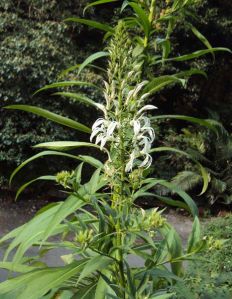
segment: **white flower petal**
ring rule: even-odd
[[[146,105],[140,109],[137,113],[138,116],[140,114],[144,111],[156,109],[159,109],[155,106],[153,105]]]
[[[139,166],[139,167],[143,167],[147,169],[148,168],[151,166],[152,162],[152,157],[148,154],[147,154],[144,160]]]
[[[111,122],[110,123],[107,130],[106,135],[108,137],[110,137],[113,133],[115,129],[117,126],[117,122],[115,121]]]
[[[101,118],[98,118],[94,123],[92,126],[92,130],[93,130],[100,125],[104,124],[106,122],[105,119]]]

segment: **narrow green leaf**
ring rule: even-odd
[[[100,30],[112,33],[114,33],[114,31],[113,27],[109,26],[109,25],[94,21],[86,19],[80,18],[73,17],[65,19],[65,21],[70,22],[74,22],[83,24]]]
[[[54,94],[54,95],[58,95],[69,98],[73,99],[75,101],[79,101],[81,103],[89,105],[94,107],[97,108],[97,106],[95,102],[91,99],[87,97],[84,95],[76,93],[66,92],[57,92],[55,93]]]
[[[167,299],[171,298],[176,294],[174,293],[167,293],[159,295],[155,295],[151,297],[149,298],[151,299]]]
[[[137,14],[138,18],[139,21],[142,26],[146,37],[148,37],[149,36],[150,28],[151,27],[150,24],[148,17],[146,13],[141,7],[141,6],[137,4],[134,2],[129,2],[129,4],[133,9],[136,14]]]
[[[158,183],[166,187],[173,192],[175,192],[177,194],[185,201],[189,208],[193,216],[197,216],[198,214],[198,209],[195,203],[191,197],[185,192],[173,184],[166,181],[162,181]]]
[[[211,122],[206,119],[202,119],[189,116],[181,115],[157,115],[159,116],[155,116],[151,117],[151,120],[168,119],[173,119],[182,120],[197,124],[203,126],[204,126],[216,132],[217,132],[216,128],[216,124],[212,124]]]
[[[95,1],[89,4],[84,8],[83,13],[84,15],[86,11],[86,10],[91,7],[104,4],[115,2],[117,2],[120,0],[98,0],[100,1]]]
[[[98,255],[93,257],[86,263],[86,264],[82,272],[81,273],[79,278],[77,282],[78,283],[85,278],[97,271],[100,271],[107,268],[107,266],[111,264],[113,260],[110,258],[102,255]]]
[[[0,294],[3,294],[19,289],[19,294],[17,299],[36,299],[40,298],[44,295],[50,290],[60,285],[69,279],[73,276],[81,272],[87,260],[84,259],[80,261],[76,261],[71,264],[64,267],[48,268],[30,272],[17,277],[6,281],[0,284]]]
[[[15,197],[15,200],[17,200],[20,195],[28,186],[37,181],[44,180],[56,181],[56,177],[54,176],[48,175],[46,176],[41,176],[26,183],[21,186],[18,190]]]
[[[214,58],[215,60],[215,56],[213,51],[212,50],[213,48],[210,43],[204,35],[200,32],[199,31],[197,28],[190,24],[189,24],[191,29],[193,33],[207,48],[212,51],[213,60]]]
[[[48,142],[35,145],[34,148],[45,148],[53,150],[59,150],[61,151],[70,150],[81,147],[88,147],[101,148],[97,145],[92,143],[85,142],[69,141],[56,141],[52,142]]]
[[[176,83],[182,84],[184,86],[186,81],[183,79],[181,79],[173,75],[164,75],[166,76],[161,76],[153,79],[148,83],[144,89],[144,92],[147,93],[153,94],[158,91],[159,91],[168,85]]]
[[[49,111],[45,109],[34,106],[26,105],[10,105],[12,106],[7,106],[4,108],[9,109],[13,109],[20,110],[28,112],[30,112],[39,116],[41,116],[52,121],[60,124],[74,129],[79,131],[87,133],[91,133],[91,129],[84,125],[78,122],[73,120],[66,117],[61,116],[55,113]]]
[[[80,81],[64,81],[60,82],[56,82],[48,85],[46,85],[35,92],[34,95],[42,91],[55,88],[67,87],[74,86],[87,86],[92,87],[99,88],[99,87],[92,83]]]
[[[85,205],[85,203],[81,198],[76,195],[70,195],[60,206],[51,218],[48,224],[44,234],[43,241],[45,241],[53,232],[56,228],[58,224],[59,224],[68,216]]]
[[[199,245],[201,234],[199,218],[197,217],[195,217],[192,229],[192,231],[189,237],[188,242],[187,249],[187,253],[191,253],[195,248],[198,243]]]
[[[21,244],[23,247],[25,251],[24,252],[34,243],[32,242],[37,242],[43,235],[44,231],[47,227],[48,222],[49,222],[52,215],[56,212],[59,207],[61,203],[55,203],[57,204],[51,206],[45,211],[37,215],[31,220],[30,221],[9,233],[0,240],[1,243],[12,238],[14,238],[9,245],[9,246],[6,251],[4,256],[4,260],[5,262],[11,252],[13,250]],[[27,242],[28,240],[32,235],[34,238],[31,242]],[[14,262],[18,263],[19,261],[14,260]],[[24,244],[27,243],[26,245]]]
[[[217,47],[217,48],[208,49],[200,50],[197,51],[192,53],[177,57],[171,58],[166,59],[165,61],[179,61],[177,62],[185,61],[197,58],[207,54],[210,53],[221,51],[223,51],[227,52],[232,53],[229,49],[221,47]],[[163,62],[161,61],[157,61],[157,63],[159,62]]]
[[[109,53],[108,52],[100,51],[102,52],[98,52],[91,55],[79,66],[78,75],[79,75],[84,68],[88,65],[92,63],[94,61],[100,58],[109,56]]]
[[[20,264],[9,262],[0,262],[0,269],[3,269],[11,271],[11,272],[26,273],[33,270],[38,269],[37,267],[30,266],[22,264]]]

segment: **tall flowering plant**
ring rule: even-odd
[[[152,162],[152,153],[167,150],[185,154],[178,149],[154,148],[155,132],[149,115],[158,107],[146,103],[149,97],[162,86],[181,80],[179,76],[168,76],[160,78],[144,78],[145,67],[147,63],[150,37],[152,30],[149,26],[154,22],[156,2],[152,0],[146,17],[145,2],[133,1],[124,3],[124,8],[129,4],[136,13],[137,22],[147,31],[138,56],[138,45],[135,45],[128,32],[128,20],[120,21],[115,28],[81,19],[76,20],[111,32],[111,39],[105,52],[96,53],[85,61],[80,67],[79,71],[98,57],[108,56],[107,75],[104,79],[103,88],[104,102],[98,103],[83,95],[72,93],[58,93],[64,96],[69,96],[93,106],[100,111],[101,117],[96,120],[91,129],[84,125],[41,108],[15,105],[7,108],[29,111],[88,134],[90,142],[72,141],[48,142],[35,146],[46,150],[28,159],[13,172],[11,179],[28,163],[38,158],[53,155],[64,156],[81,162],[73,172],[62,171],[55,176],[44,176],[27,183],[18,190],[17,197],[31,183],[37,180],[53,180],[65,188],[68,196],[64,202],[59,202],[43,208],[32,220],[3,237],[0,242],[5,244],[11,239],[0,266],[12,272],[18,272],[17,276],[0,283],[0,293],[3,298],[31,299],[50,298],[106,299],[110,298],[125,299],[158,299],[171,298],[174,294],[169,291],[171,286],[184,276],[183,261],[191,258],[206,245],[206,240],[201,240],[197,208],[191,197],[176,186],[164,180],[147,176]],[[158,184],[170,189],[180,197],[183,201],[168,199],[168,202],[186,208],[194,217],[193,228],[185,249],[182,245],[181,239],[176,231],[167,221],[158,208],[145,211],[136,205],[136,198],[153,195],[153,188]],[[47,251],[65,248],[69,252],[61,256],[64,265],[60,267],[50,267],[40,260]],[[66,151],[80,147],[91,147],[105,153],[105,161],[100,161],[92,156],[71,154]],[[92,83],[77,81],[64,81],[45,86],[42,90],[50,88],[80,85],[95,87]],[[83,164],[88,164],[95,168],[88,182],[82,180]],[[208,179],[205,171],[200,164],[196,162],[202,174],[204,182],[203,191],[207,186]],[[36,255],[28,257],[26,252],[32,245],[38,248]],[[189,118],[190,120],[213,128],[209,121]],[[132,257],[142,259],[140,264],[129,261]],[[110,1],[95,1],[92,5],[102,4]],[[54,235],[63,237],[57,242],[53,240]],[[141,22],[147,18],[149,23]],[[177,4],[182,1],[173,1]]]

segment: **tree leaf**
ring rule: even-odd
[[[45,109],[34,106],[26,105],[10,105],[12,106],[7,106],[4,108],[9,109],[13,109],[20,110],[28,112],[30,112],[39,116],[41,116],[52,121],[63,125],[74,129],[79,131],[87,133],[91,133],[91,129],[84,125],[78,122],[73,120],[66,117],[61,116],[55,113],[49,111]]]
[[[114,33],[114,31],[113,27],[109,26],[109,25],[94,21],[86,19],[80,18],[73,17],[65,19],[65,21],[70,22],[74,22],[84,24],[91,27],[104,31],[112,33]]]

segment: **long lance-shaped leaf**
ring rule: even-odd
[[[49,206],[46,210],[37,215],[28,222],[10,232],[6,235],[0,240],[0,243],[3,243],[8,240],[12,238],[13,238],[13,240],[9,245],[4,255],[4,261],[6,261],[11,251],[13,250],[22,243],[26,242],[31,235],[35,236],[34,242],[37,242],[41,239],[38,237],[41,233],[43,235],[44,232],[50,220],[52,215],[57,211],[59,207],[62,203],[60,202]]]
[[[109,25],[94,21],[86,19],[80,18],[73,17],[65,19],[65,21],[70,22],[74,22],[83,24],[100,30],[112,33],[114,33],[114,31],[113,27],[109,26]]]
[[[17,200],[21,193],[30,185],[37,181],[42,180],[56,181],[56,177],[54,176],[48,175],[46,176],[41,176],[26,183],[21,186],[18,190],[15,197],[15,200]]]
[[[176,61],[178,62],[185,61],[197,58],[207,54],[220,51],[224,51],[227,52],[232,53],[232,51],[230,49],[221,47],[217,47],[217,48],[208,49],[200,50],[197,51],[192,53],[176,57],[165,59],[165,61]],[[155,63],[155,64],[163,62],[163,60],[160,60]]]
[[[52,121],[60,124],[74,129],[79,131],[87,133],[91,133],[91,129],[88,127],[78,122],[73,120],[66,117],[61,116],[55,113],[49,111],[45,109],[34,106],[26,105],[11,105],[4,108],[9,109],[13,109],[20,110],[28,112],[30,112],[39,116],[43,117]]]
[[[153,94],[158,91],[162,89],[168,85],[175,83],[178,83],[183,85],[184,86],[186,82],[186,80],[185,79],[181,79],[173,75],[166,75],[156,78],[152,79],[146,86],[144,89],[144,92],[147,93]]]
[[[91,7],[104,4],[115,2],[117,2],[120,0],[98,0],[100,1],[95,1],[89,4],[84,8],[83,13],[84,15],[86,11],[86,10]]]
[[[98,107],[97,103],[93,101],[93,100],[89,98],[84,95],[76,93],[68,92],[57,92],[55,93],[54,94],[54,95],[58,95],[72,99],[75,101],[79,101],[81,103],[93,106],[93,107],[98,108]]]
[[[109,53],[104,51],[100,51],[102,52],[98,52],[91,55],[79,66],[78,75],[79,75],[84,68],[88,65],[92,63],[94,61],[100,58],[109,56]]]
[[[200,32],[199,31],[197,28],[190,24],[189,24],[191,29],[193,33],[207,48],[212,51],[212,54],[214,60],[215,58],[215,56],[213,51],[211,50],[214,48],[212,46],[205,36]]]
[[[184,191],[179,188],[175,185],[169,182],[162,180],[159,184],[164,186],[173,192],[175,192],[177,194],[185,201],[189,208],[191,212],[191,213],[194,217],[197,216],[198,216],[198,209],[195,203],[191,197]]]
[[[173,84],[180,83],[184,88],[186,84],[186,80],[193,75],[202,75],[206,77],[207,77],[206,73],[203,71],[196,69],[191,69],[189,70],[180,72],[173,75],[166,75],[155,78],[154,78],[148,83],[144,89],[144,92],[148,92],[152,94],[153,94],[158,91],[159,91],[168,85]]]
[[[177,153],[185,156],[193,161],[198,167],[201,173],[203,181],[203,186],[202,190],[200,194],[201,196],[207,190],[209,182],[209,175],[203,166],[189,154],[186,152],[175,148],[169,147],[158,147],[153,149],[152,148],[151,152],[160,152],[167,151]]]
[[[35,92],[34,95],[42,91],[55,88],[69,87],[74,86],[87,86],[97,88],[99,89],[100,88],[96,85],[92,83],[80,81],[63,81],[61,82],[57,82],[47,85],[46,85]]]
[[[85,162],[91,165],[96,168],[100,168],[104,165],[100,161],[90,156],[85,156],[83,155],[77,156],[70,154],[62,152],[54,151],[43,151],[31,157],[20,164],[12,173],[10,177],[10,184],[11,184],[13,179],[18,172],[29,163],[39,158],[52,155],[55,156],[61,156],[74,159]]]
[[[101,148],[97,145],[92,143],[85,142],[69,141],[55,141],[53,142],[48,142],[35,145],[34,148],[45,148],[53,150],[59,150],[61,151],[70,150],[81,147],[92,147],[100,149]]]
[[[42,242],[44,242],[52,233],[61,222],[68,216],[73,213],[77,210],[84,206],[86,204],[82,199],[82,198],[76,195],[70,195],[60,206],[58,209],[50,219],[50,220],[45,231],[44,236]]]
[[[86,264],[82,272],[81,273],[77,282],[78,283],[83,279],[87,277],[97,271],[99,271],[103,269],[106,269],[108,265],[112,264],[113,261],[114,260],[106,256],[101,255],[97,255],[97,256],[92,257]]]
[[[206,119],[202,119],[189,116],[181,115],[157,115],[159,116],[155,116],[151,117],[151,120],[168,119],[173,119],[182,120],[197,124],[203,126],[204,126],[214,131],[215,132],[217,132],[216,125],[216,123],[213,124],[212,122]]]
[[[60,76],[58,77],[62,77],[64,76],[70,72],[75,71],[73,70],[79,69],[78,72],[78,76],[84,68],[88,65],[91,65],[92,62],[100,58],[104,57],[109,56],[109,54],[108,52],[100,51],[102,52],[98,52],[91,55],[81,64],[79,64],[72,66],[65,70],[61,72]]]
[[[22,264],[18,264],[10,262],[0,262],[0,269],[3,269],[11,271],[11,272],[26,273],[33,270],[38,269],[37,267],[30,266]]]
[[[133,2],[129,2],[129,4],[133,9],[134,11],[137,15],[139,19],[139,21],[142,26],[144,30],[145,36],[147,37],[149,36],[150,28],[150,23],[147,15],[145,11],[137,4]]]
[[[62,267],[40,269],[40,270],[30,272],[17,277],[6,281],[0,284],[0,294],[5,294],[15,290],[19,289],[19,294],[16,299],[36,299],[40,298],[44,295],[50,290],[61,285],[67,280],[81,272],[84,266],[88,260],[87,259],[83,259],[79,261],[75,261],[69,265]]]

